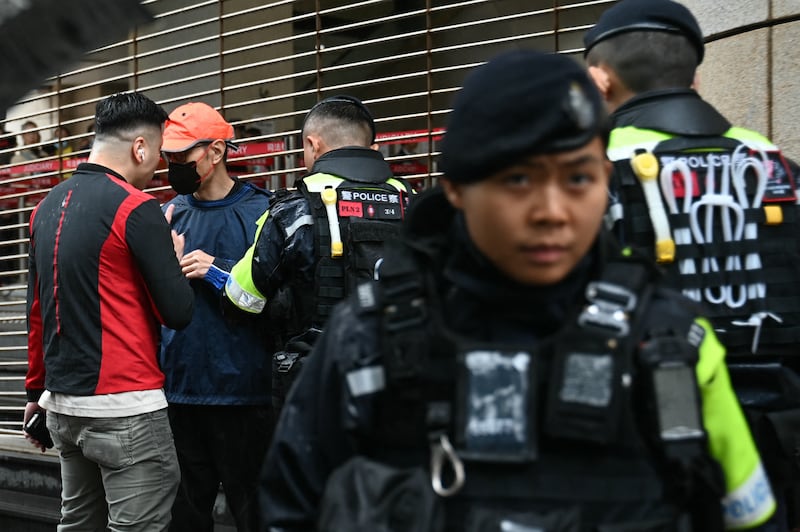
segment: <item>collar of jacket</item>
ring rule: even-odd
[[[85,162],[78,165],[75,172],[93,172],[102,173],[114,176],[124,182],[128,182],[127,181],[124,176],[113,170],[107,167],[94,163]]]
[[[379,151],[369,148],[353,146],[335,149],[325,153],[316,160],[308,175],[320,173],[331,174],[345,179],[349,181],[368,183],[382,183],[393,177],[392,170]]]
[[[731,123],[712,106],[701,98],[693,89],[668,89],[647,92],[635,96],[618,108],[611,116],[612,128],[631,126],[643,129],[649,129],[682,136],[721,136],[731,127]]]

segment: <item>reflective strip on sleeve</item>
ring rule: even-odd
[[[266,302],[266,297],[256,288],[252,278],[252,264],[257,243],[270,212],[268,209],[256,222],[257,226],[253,242],[243,256],[232,268],[225,283],[225,295],[232,303],[242,310],[252,313],[259,313],[264,309]]]
[[[766,475],[760,461],[755,470],[741,486],[726,495],[722,502],[724,511],[726,529],[738,529],[756,526],[764,522],[771,516],[776,504]]]
[[[299,217],[296,221],[286,228],[286,240],[289,240],[299,228],[308,225],[313,225],[314,221],[313,216],[309,215],[304,215]]]
[[[239,308],[247,312],[254,313],[259,313],[264,309],[266,302],[266,298],[261,295],[257,290],[253,289],[256,293],[250,293],[244,289],[236,280],[235,276],[230,274],[225,285],[225,293],[229,300]]]
[[[385,388],[385,379],[384,368],[381,366],[371,366],[348,372],[346,377],[350,393],[353,397],[357,397],[381,391]]]
[[[738,401],[733,391],[725,362],[725,349],[717,338],[709,322],[705,319],[698,319],[690,332],[689,339],[693,344],[699,342],[699,361],[696,368],[698,382],[702,395],[703,418],[708,438],[709,452],[719,464],[725,476],[726,495],[722,500],[726,529],[750,528],[768,520],[775,510],[775,501],[756,447]]]

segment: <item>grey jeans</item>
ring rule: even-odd
[[[62,514],[58,532],[79,531],[130,531],[153,532],[167,530],[171,517],[171,509],[180,480],[180,472],[166,409],[150,413],[121,418],[94,418],[76,417],[48,412],[47,424],[60,455],[62,486]]]

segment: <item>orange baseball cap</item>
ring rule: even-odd
[[[162,151],[167,152],[183,152],[202,142],[212,142],[218,139],[225,140],[228,145],[235,150],[236,146],[232,141],[234,137],[234,128],[213,107],[201,102],[190,102],[175,109],[169,116],[164,129]]]

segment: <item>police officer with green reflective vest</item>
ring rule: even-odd
[[[654,262],[619,246],[602,227],[611,165],[605,153],[609,125],[600,96],[582,67],[566,56],[521,50],[503,53],[471,73],[456,98],[443,143],[441,185],[419,196],[409,209],[401,237],[387,251],[379,280],[361,283],[353,295],[335,309],[285,405],[263,471],[259,498],[266,529],[274,532],[318,530],[467,531],[707,531],[768,527],[776,505],[763,466],[729,381],[724,348],[693,302],[664,286]]]
[[[251,313],[268,312],[287,347],[274,355],[273,382],[273,406],[279,409],[295,375],[334,305],[347,295],[358,279],[372,278],[379,273],[384,242],[397,236],[406,208],[410,189],[404,181],[395,178],[375,143],[375,124],[369,109],[357,98],[345,94],[320,100],[306,115],[302,129],[304,160],[310,171],[298,184],[296,191],[278,191],[269,210],[259,222],[255,243],[232,269],[225,285],[226,299],[243,311]]]
[[[735,126],[695,92],[696,70],[704,55],[703,35],[696,19],[686,7],[671,0],[622,0],[606,11],[584,37],[589,71],[611,111],[612,128],[608,153],[614,164],[608,221],[620,241],[655,258],[666,273],[669,285],[701,304],[728,353],[728,363],[734,388],[743,406],[779,502],[779,520],[786,528],[800,526],[800,461],[796,450],[800,435],[800,380],[797,373],[800,342],[800,245],[798,240],[797,169],[770,140],[751,130]]]

